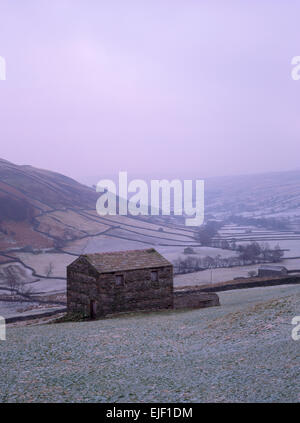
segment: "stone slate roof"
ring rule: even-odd
[[[278,271],[287,270],[286,267],[282,266],[270,265],[264,265],[259,267],[260,270],[267,270]]]
[[[105,273],[139,269],[163,267],[168,266],[172,266],[172,264],[154,249],[150,249],[130,250],[114,252],[97,253],[82,255],[99,273]]]

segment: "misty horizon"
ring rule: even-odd
[[[207,178],[298,170],[299,132],[300,83],[291,78],[291,58],[300,54],[297,30],[300,5],[275,4],[271,1],[244,3],[212,1],[199,4],[195,2],[165,1],[140,5],[137,1],[106,3],[91,2],[88,8],[82,2],[69,0],[48,2],[30,0],[26,3],[3,0],[1,4],[0,55],[6,59],[6,81],[0,81],[1,157],[16,164],[24,164],[59,172],[89,185],[95,184],[100,178],[115,178],[119,171],[126,170],[132,178]]]
[[[246,179],[250,178],[261,177],[284,174],[300,173],[300,167],[292,169],[287,169],[271,170],[263,172],[259,172],[253,173],[253,172],[237,174],[228,174],[213,176],[206,176],[199,173],[191,173],[187,171],[180,176],[176,176],[175,172],[171,173],[157,172],[153,172],[152,174],[138,173],[128,173],[129,180],[138,179],[142,179],[149,183],[151,180],[156,179],[160,180],[165,179],[170,181],[178,179],[179,180],[190,179],[192,180],[201,179],[205,181],[218,183],[223,180],[229,180],[237,178]],[[2,157],[0,159],[18,166],[27,166],[52,172],[64,175],[84,185],[95,188],[100,179],[109,179],[117,183],[118,183],[119,172],[126,171],[125,169],[115,173],[95,174],[97,176],[85,176],[77,178],[73,175],[66,172],[62,172],[55,169],[43,168],[40,166],[34,166],[29,163],[21,163],[13,162]]]

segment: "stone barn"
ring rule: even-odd
[[[81,255],[67,267],[67,307],[68,313],[76,313],[92,318],[99,317],[114,313],[141,310],[148,310],[173,308],[173,268],[172,264],[152,248],[149,249],[100,253]]]
[[[265,266],[261,266],[258,270],[258,277],[280,276],[283,276],[288,274],[288,272],[287,268],[283,266],[273,265],[263,265]]]

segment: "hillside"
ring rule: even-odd
[[[17,280],[25,283],[27,288],[40,295],[64,295],[65,291],[66,266],[82,253],[88,253],[154,247],[173,263],[180,257],[185,259],[184,250],[187,246],[193,247],[193,257],[216,257],[229,258],[236,254],[234,251],[220,248],[222,241],[230,242],[233,238],[239,243],[247,243],[252,241],[267,242],[274,247],[279,241],[286,254],[283,264],[290,269],[300,269],[299,229],[300,213],[298,203],[300,196],[300,172],[211,179],[207,180],[205,205],[206,219],[211,215],[221,220],[232,213],[254,216],[268,216],[273,213],[276,217],[289,216],[289,228],[285,230],[262,229],[244,224],[226,224],[220,229],[216,238],[217,244],[212,247],[201,246],[194,238],[196,228],[186,227],[174,217],[164,216],[149,217],[115,216],[101,217],[97,215],[95,208],[98,195],[94,190],[58,173],[35,168],[31,166],[19,166],[0,159],[0,314],[5,316],[14,315],[21,307],[19,303],[12,303],[9,288],[9,274],[13,274]],[[222,268],[175,276],[174,284],[180,286],[221,282],[247,275],[249,271],[257,271],[257,265],[242,267]],[[34,303],[27,306],[34,307]]]
[[[96,213],[95,207],[98,196],[93,189],[81,184],[70,178],[55,172],[35,168],[31,166],[18,166],[0,158],[0,251],[17,248],[30,247],[35,249],[52,248],[61,248],[71,241],[78,241],[103,234],[123,240],[148,244],[175,245],[194,244],[193,229],[185,227],[178,221],[165,217],[143,219],[121,216],[100,218]],[[231,214],[260,217],[293,218],[292,227],[297,230],[300,219],[300,171],[217,178],[206,179],[205,208],[206,216],[212,215],[218,218],[223,218]]]
[[[63,238],[65,229],[69,225],[53,221],[53,226],[57,227],[56,236],[51,235],[45,228],[44,221],[47,215],[57,210],[66,210],[69,208],[73,210],[78,210],[85,208],[93,207],[97,197],[95,192],[91,189],[63,175],[53,172],[35,168],[31,166],[18,166],[0,158],[0,249],[29,246],[36,248],[44,248],[53,246],[55,241]]]
[[[4,160],[0,160],[0,250],[28,247],[38,249],[54,247],[59,248],[65,246],[68,241],[74,241],[105,233],[117,238],[144,242],[150,244],[152,239],[171,244],[193,240],[191,231],[179,232],[166,229],[166,236],[162,235],[163,227],[158,234],[158,227],[137,219],[118,217],[100,218],[96,213],[95,207],[98,195],[93,189],[79,183],[72,179],[58,173],[35,168],[31,166],[19,166]]]
[[[299,402],[299,341],[295,342],[291,336],[292,329],[291,320],[300,310],[300,286],[257,288],[220,293],[221,307],[177,312],[173,311],[131,315],[89,322],[50,324],[46,325],[8,328],[7,341],[1,344],[0,364],[2,371],[0,382],[0,402],[197,402]]]
[[[300,170],[295,171],[267,173],[263,174],[246,175],[209,178],[206,181],[206,212],[211,213],[224,215],[229,214],[239,214],[244,213],[257,216],[281,216],[296,215],[300,216]]]

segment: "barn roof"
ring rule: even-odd
[[[278,271],[287,270],[286,267],[277,265],[264,265],[259,267],[260,270],[267,270]]]
[[[124,251],[87,254],[82,256],[100,273],[118,272],[119,271],[132,270],[148,268],[152,268],[168,266],[173,266],[170,262],[156,251],[153,247],[150,249],[128,250]]]

